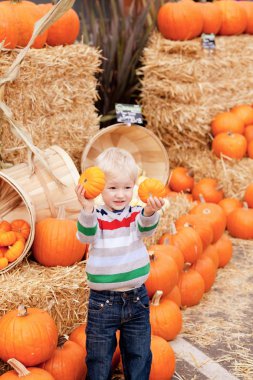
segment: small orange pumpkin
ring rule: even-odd
[[[161,198],[165,197],[167,192],[165,187],[163,183],[159,180],[155,178],[148,178],[146,179],[140,183],[138,190],[138,195],[142,202],[146,203],[149,197],[151,196]]]
[[[96,198],[103,190],[105,186],[105,175],[103,171],[98,167],[94,166],[87,168],[81,175],[79,179],[79,184],[80,184],[84,187],[85,191],[85,198],[90,199]]]
[[[253,159],[253,140],[249,142],[247,148],[247,154],[249,158]]]
[[[249,184],[246,188],[244,196],[244,200],[248,205],[248,207],[253,208],[253,183],[252,183],[250,184]]]
[[[199,181],[199,182],[194,185],[192,192],[193,198],[194,200],[198,200],[200,199],[200,195],[203,196],[206,202],[218,203],[224,197],[224,193],[222,189],[218,186],[218,182],[216,179],[212,178],[204,178],[200,180]]]
[[[194,184],[194,180],[192,171],[184,167],[175,167],[171,172],[171,173],[168,184],[171,190],[175,191],[176,192],[182,192],[180,191],[187,192],[191,192],[192,189]]]
[[[160,337],[155,335],[151,335],[151,342],[152,362],[149,380],[158,380],[156,379],[164,380],[171,379],[175,371],[176,363],[176,359],[175,354],[170,344],[164,339]]]
[[[245,207],[241,208],[236,209],[228,215],[227,220],[227,229],[230,235],[237,238],[244,239],[253,239],[253,209]]]
[[[241,135],[244,131],[244,123],[236,114],[229,111],[227,112],[222,112],[217,114],[214,118],[211,123],[211,127],[212,133],[215,136],[220,133],[229,132],[237,133],[241,133]]]
[[[245,156],[247,149],[247,141],[245,137],[241,134],[237,133],[228,132],[224,133],[220,133],[216,135],[212,142],[212,150],[219,159],[222,155],[227,156],[231,158],[237,159],[241,159]]]
[[[253,140],[253,124],[251,125],[246,126],[244,131],[244,135],[248,143]]]
[[[214,283],[216,277],[217,269],[214,263],[210,257],[202,255],[192,266],[192,268],[199,272],[203,279],[205,284],[205,292],[208,292],[211,288]]]
[[[11,227],[12,231],[16,232],[21,233],[22,236],[27,240],[29,236],[30,232],[30,224],[26,221],[22,219],[16,219],[11,222]]]
[[[224,198],[218,203],[223,209],[227,217],[234,209],[243,207],[243,206],[242,202],[238,199],[234,198]]]
[[[9,247],[8,251],[5,254],[6,259],[7,257],[8,262],[14,262],[17,258],[21,256],[21,255],[24,250],[25,245],[24,241],[20,240],[17,240],[13,245]]]
[[[182,306],[184,307],[188,307],[193,306],[198,304],[202,298],[205,290],[205,284],[203,279],[199,272],[198,272],[194,269],[191,268],[184,271],[180,274],[179,282],[178,285],[180,290]]]
[[[6,232],[11,231],[11,225],[8,221],[4,220],[3,219],[0,223],[0,233],[2,232]]]
[[[245,126],[252,124],[253,124],[253,109],[250,105],[242,104],[243,105],[238,105],[233,107],[231,110],[231,112],[238,116],[243,122]]]
[[[219,259],[218,268],[221,268],[228,264],[228,263],[231,259],[232,258],[233,248],[231,239],[229,238],[227,234],[223,234],[221,238],[215,243],[215,247],[217,251]]]
[[[0,232],[0,246],[9,246],[13,245],[16,241],[16,237],[15,232],[11,231],[7,231],[5,232]]]

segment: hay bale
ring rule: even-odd
[[[142,82],[141,100],[143,113],[147,121],[147,125],[161,140],[167,147],[175,146],[180,151],[184,148],[194,148],[205,147],[210,140],[210,122],[218,112],[225,111],[237,104],[247,103],[251,104],[253,97],[253,79],[252,75],[253,53],[252,36],[248,35],[230,36],[216,36],[216,51],[212,54],[202,49],[200,38],[189,41],[173,41],[165,39],[160,33],[154,32],[151,36],[148,46],[144,50],[143,65],[138,72]]]
[[[28,307],[35,307],[47,310],[53,318],[57,325],[59,334],[68,334],[78,325],[86,321],[87,309],[87,305],[89,290],[86,283],[85,262],[81,262],[69,267],[52,267],[48,268],[38,264],[33,261],[25,259],[21,264],[11,271],[4,273],[0,277],[0,289],[1,287],[0,300],[1,308],[0,313],[0,317],[10,310],[18,307],[21,303]]]
[[[5,84],[4,95],[4,101],[12,111],[16,120],[30,133],[33,138],[34,144],[43,150],[54,144],[60,145],[71,157],[79,169],[81,153],[88,140],[99,130],[99,118],[93,103],[98,99],[96,74],[100,71],[101,55],[97,49],[77,42],[77,44],[65,46],[48,47],[44,49],[30,49],[21,66],[19,76],[14,82]],[[5,161],[10,161],[15,164],[26,161],[27,150],[23,142],[13,136],[7,121],[0,114],[0,132],[2,132],[2,140],[1,155]],[[0,51],[0,78],[4,74],[17,56],[17,51]]]

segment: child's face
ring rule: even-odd
[[[130,202],[132,198],[133,194],[134,182],[129,176],[123,173],[119,173],[117,176],[113,177],[107,178],[105,187],[101,195],[105,204],[111,211],[116,210],[120,210],[127,206]]]

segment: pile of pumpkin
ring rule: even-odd
[[[211,126],[211,130],[214,137],[212,143],[212,150],[217,157],[226,156],[235,159],[242,159],[246,154],[249,158],[253,158],[253,107],[249,105],[244,104],[235,106],[231,110],[217,114],[212,121]]]
[[[35,23],[47,13],[54,6],[50,3],[38,5],[30,1],[14,0],[0,1],[0,42],[4,41],[4,47],[8,49],[14,49],[20,47],[25,47],[28,43],[32,35]],[[73,44],[78,36],[80,28],[80,21],[78,15],[74,9],[70,9],[45,31],[35,39],[32,47],[38,49],[43,48],[46,44],[50,46]]]
[[[173,40],[189,40],[197,37],[204,33],[208,34],[212,33],[222,35],[238,35],[244,33],[253,34],[253,4],[249,1],[242,1],[238,2],[231,0],[223,0],[212,3],[208,2],[202,3],[200,2],[196,3],[190,0],[182,0],[178,2],[168,2],[161,6],[158,12],[157,21],[159,31],[165,38]]]
[[[0,223],[0,270],[5,268],[11,263],[12,263],[20,257],[24,250],[26,242],[29,236],[30,232],[30,226],[28,222],[22,219],[16,219],[10,222],[6,220],[2,220]]]
[[[197,182],[195,182],[193,172],[187,168],[178,166],[174,168],[171,173],[168,184],[169,189],[167,197],[172,197],[179,194],[185,194],[190,201],[194,201],[205,204],[205,202],[216,204],[222,208],[226,216],[226,228],[229,234],[233,237],[243,239],[253,239],[253,182],[247,185],[242,199],[226,197],[216,178],[205,178],[201,179]]]

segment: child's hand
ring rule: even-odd
[[[79,183],[75,189],[76,194],[79,201],[82,206],[87,213],[92,213],[92,212],[94,208],[94,199],[86,199],[85,196],[85,191],[84,187],[80,184]]]
[[[159,197],[160,198],[156,197],[150,196],[147,201],[147,205],[144,208],[144,216],[151,216],[155,212],[161,209],[165,203],[164,199]]]

